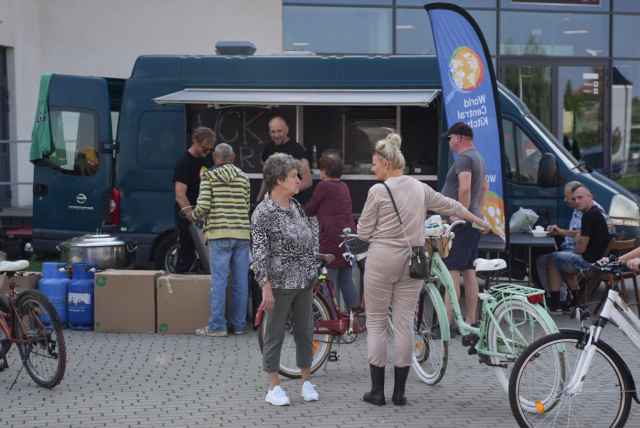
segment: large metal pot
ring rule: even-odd
[[[116,236],[105,234],[87,235],[75,237],[62,243],[58,246],[62,257],[70,267],[75,263],[97,263],[99,269],[116,268],[132,268],[134,265],[134,254],[137,249],[137,244],[133,241],[128,241]]]

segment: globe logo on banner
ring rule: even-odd
[[[460,89],[466,91],[472,91],[478,88],[482,81],[484,74],[484,68],[481,60],[478,54],[466,46],[462,46],[455,50],[449,63],[449,67],[454,84]]]

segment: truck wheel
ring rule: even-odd
[[[154,255],[153,264],[154,262],[154,269],[164,270],[170,273],[175,273],[174,263],[177,252],[177,242],[174,234],[169,234],[162,239],[157,246]]]
[[[177,255],[177,249],[178,245],[174,234],[169,234],[161,240],[156,249],[154,256],[154,269],[158,269],[163,270],[169,273],[175,273],[175,263]],[[189,271],[198,273],[202,272],[202,269],[197,251],[195,253],[195,260]]]

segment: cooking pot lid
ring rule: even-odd
[[[62,246],[77,247],[90,247],[115,246],[119,246],[126,245],[127,241],[124,240],[120,237],[112,235],[104,234],[88,234],[81,236],[72,238],[66,241],[61,244]]]

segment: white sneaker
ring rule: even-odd
[[[301,394],[305,402],[306,401],[316,401],[320,398],[318,394],[315,390],[315,385],[311,384],[311,382],[309,381],[305,381],[302,386],[302,392]]]
[[[285,406],[290,405],[290,400],[286,394],[279,385],[274,387],[274,389],[269,391],[266,397],[265,401],[271,404],[279,406]]]
[[[207,327],[197,329],[195,333],[197,335],[207,337],[227,337],[227,332],[226,330],[222,331],[217,331],[211,330],[209,326],[205,326]]]

